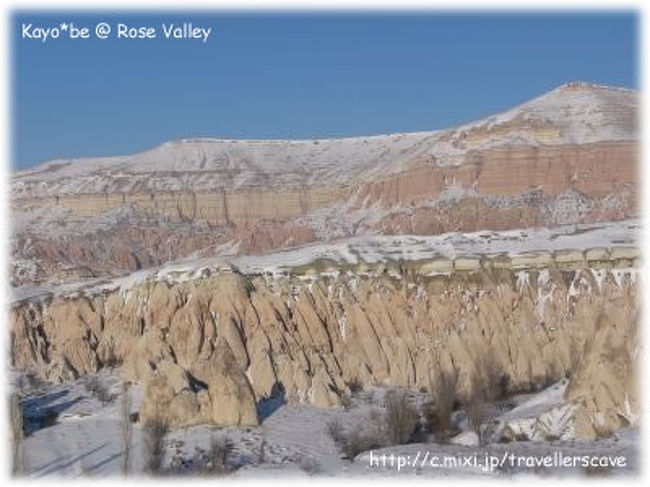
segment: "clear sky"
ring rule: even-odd
[[[635,13],[567,14],[445,14],[433,12],[421,13],[362,14],[309,13],[296,14],[154,13],[98,15],[52,14],[21,12],[14,14],[13,53],[13,166],[22,169],[53,158],[130,154],[172,139],[202,136],[230,138],[303,138],[358,135],[440,129],[501,111],[573,79],[637,88],[637,17]],[[91,39],[22,39],[22,23],[48,27],[70,22],[91,27]],[[94,38],[94,25],[103,20],[116,29],[117,23],[158,28],[158,39]],[[164,39],[160,24],[185,21],[213,29],[208,41]]]

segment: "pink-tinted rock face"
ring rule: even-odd
[[[28,284],[47,280],[119,273],[194,255],[205,256],[232,253],[247,254],[368,233],[395,234],[435,234],[458,231],[492,230],[617,220],[638,216],[638,150],[636,119],[637,99],[634,91],[580,84],[566,85],[512,110],[469,125],[445,131],[323,141],[225,141],[202,139],[169,143],[135,156],[74,161],[57,161],[15,174],[12,186],[13,224],[13,283]]]

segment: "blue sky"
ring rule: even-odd
[[[143,150],[170,139],[199,136],[234,138],[310,138],[430,130],[450,126],[500,111],[575,79],[637,88],[637,18],[635,13],[567,14],[444,14],[435,12],[374,14],[316,13],[287,14],[273,13],[116,13],[109,15],[52,14],[22,12],[14,13],[13,54],[13,167],[25,168],[52,158],[127,154]],[[119,22],[134,26],[155,26],[160,31],[161,23],[190,21],[213,30],[207,43],[195,40],[143,39],[57,39],[44,42],[22,38],[22,22],[45,27],[71,22],[92,27],[102,20],[114,27]]]

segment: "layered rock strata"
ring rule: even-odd
[[[307,141],[190,139],[166,144],[133,156],[55,161],[14,174],[11,187],[14,230],[12,278],[15,285],[34,284],[86,276],[110,276],[195,255],[213,256],[231,252],[243,255],[309,243],[366,234],[433,234],[610,221],[638,217],[638,162],[637,93],[631,90],[577,83],[563,86],[503,113],[448,130],[380,136]]]

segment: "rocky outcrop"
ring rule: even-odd
[[[17,302],[11,312],[13,365],[18,368],[32,368],[55,380],[93,371],[107,363],[121,362],[124,375],[147,382],[143,415],[147,418],[166,410],[174,426],[206,421],[218,424],[250,424],[256,422],[255,402],[269,396],[281,385],[288,401],[305,401],[327,407],[337,405],[352,379],[366,386],[383,384],[416,388],[429,386],[430,371],[453,368],[459,379],[459,395],[469,395],[477,373],[489,360],[507,380],[510,391],[534,389],[575,373],[567,398],[584,406],[576,430],[588,435],[583,418],[603,413],[602,423],[613,429],[621,424],[613,412],[628,393],[616,394],[615,405],[605,391],[627,391],[630,382],[621,370],[634,359],[631,355],[608,354],[606,346],[618,347],[617,341],[606,338],[636,327],[637,291],[634,255],[615,250],[603,252],[561,254],[561,263],[535,256],[515,261],[458,259],[449,266],[439,260],[434,264],[385,271],[369,268],[362,272],[305,273],[284,276],[246,275],[227,270],[174,282],[155,278],[119,290],[80,295],[78,291],[46,301],[34,299]],[[602,357],[618,361],[622,367],[606,370]],[[602,319],[603,314],[616,317],[614,321]],[[630,400],[631,411],[639,406]]]
[[[189,370],[169,359],[154,365],[155,369],[147,374],[145,380],[145,389],[140,417],[145,422],[157,418],[164,418],[171,427],[185,426],[206,423],[218,425],[256,425],[258,421],[255,396],[248,380],[241,368],[237,366],[235,357],[226,340],[220,339],[216,343],[211,355],[193,363]]]
[[[640,407],[638,362],[638,355],[640,347],[638,332],[638,316],[633,315],[631,310],[625,315],[607,310],[598,317],[594,334],[585,343],[582,359],[573,375],[566,392],[566,400],[576,408],[574,415],[576,434],[582,437],[593,437],[606,436],[621,428],[638,425]]]

